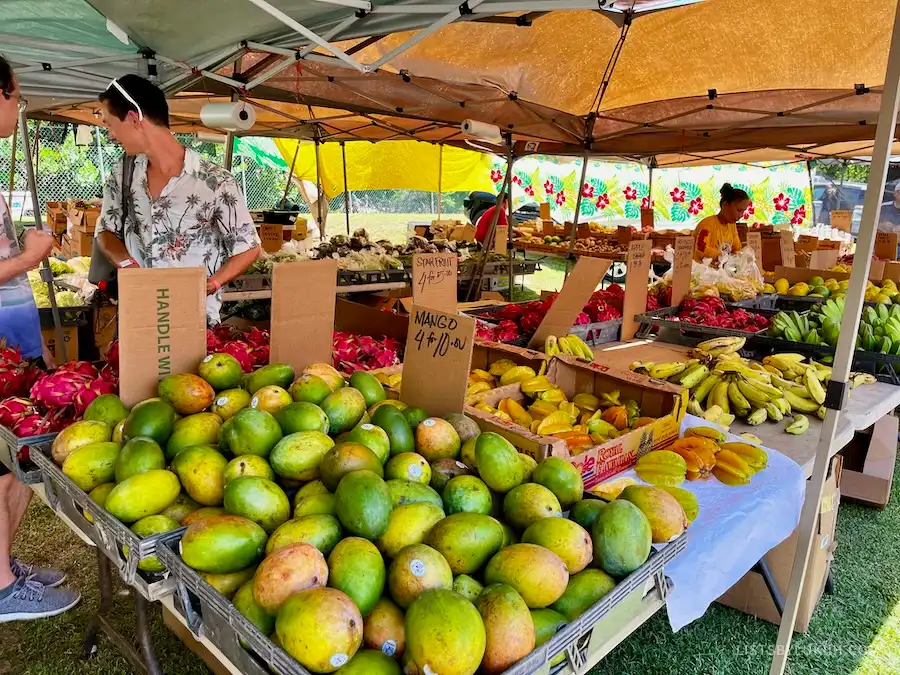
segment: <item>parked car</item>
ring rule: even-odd
[[[467,196],[463,203],[465,212],[471,223],[476,224],[479,218],[492,206],[496,204],[496,195],[488,192],[478,191],[474,191]],[[513,211],[513,218],[516,224],[528,221],[536,220],[540,220],[540,210],[537,203],[526,203]]]

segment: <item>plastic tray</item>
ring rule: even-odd
[[[159,540],[173,533],[165,533],[140,539],[125,525],[103,509],[69,479],[54,463],[50,455],[50,444],[46,443],[31,447],[31,455],[41,472],[48,503],[53,510],[62,513],[113,562],[125,583],[137,590],[147,601],[155,601],[172,593],[175,587],[175,579],[166,572],[159,574],[146,574],[138,570],[138,563],[155,554]],[[86,510],[94,520],[90,521],[84,515]],[[182,534],[186,528],[179,528],[174,533]],[[127,548],[127,557],[123,552]]]
[[[338,287],[344,286],[402,282],[407,282],[409,279],[409,272],[403,269],[384,269],[380,270],[339,270],[337,283]]]
[[[265,675],[270,670],[283,675],[310,675],[304,668],[241,615],[230,601],[215,590],[181,560],[178,551],[183,533],[167,533],[159,545],[159,557],[176,580],[175,607],[194,634],[208,639],[242,672],[251,675]],[[621,582],[577,619],[506,671],[504,675],[528,675],[540,672],[551,672],[546,668],[562,654],[571,672],[585,673],[593,646],[591,638],[595,630],[610,630],[603,622],[618,606],[642,593],[649,580],[656,579],[664,594],[668,587],[664,577],[664,567],[687,547],[687,532],[653,552],[647,562]]]
[[[27,485],[40,483],[42,479],[41,471],[31,462],[22,464],[19,460],[19,454],[23,447],[33,448],[36,444],[50,444],[55,438],[57,433],[44,434],[28,438],[17,438],[10,429],[0,425],[0,462],[10,470],[20,482]]]
[[[747,337],[761,335],[769,328],[754,332],[696,324],[675,320],[671,318],[679,311],[679,307],[669,307],[636,315],[634,320],[641,324],[640,334],[649,333],[654,326],[663,327],[677,330],[688,335],[715,337]],[[754,312],[770,318],[778,312],[771,309],[754,309]],[[734,308],[735,304],[726,306]]]
[[[622,323],[622,318],[601,322],[595,322],[587,324],[573,325],[566,333],[577,335],[589,345],[594,346],[615,341],[619,339]],[[499,321],[492,318],[484,318],[484,315],[497,310],[497,306],[488,306],[467,310],[463,313],[490,324],[495,324]],[[527,347],[531,336],[523,336],[514,340],[503,343],[515,346]],[[509,303],[523,305],[533,301],[518,303]]]

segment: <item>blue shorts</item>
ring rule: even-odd
[[[19,348],[24,359],[37,358],[43,356],[43,345],[37,307],[32,303],[24,303],[6,306],[0,306],[0,340],[5,340],[8,346]]]

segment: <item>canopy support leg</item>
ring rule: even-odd
[[[574,251],[575,243],[577,238],[578,222],[582,199],[583,187],[585,183],[587,169],[589,161],[589,154],[585,153],[583,160],[579,183],[576,185],[577,193],[575,208],[575,214],[573,219],[572,230],[569,243],[569,248],[565,264],[565,268],[564,281],[567,277],[569,272],[570,262],[575,261]]]
[[[19,116],[19,122],[23,152],[25,156],[25,168],[32,200],[35,228],[43,231],[43,224],[36,180],[35,164],[28,138],[27,117],[24,109]],[[43,261],[42,278],[48,286],[48,292],[57,340],[57,348],[55,356],[58,363],[63,363],[68,360],[67,350],[64,340],[64,334],[59,309],[57,305],[52,273],[48,256]],[[37,120],[35,130],[35,146],[34,155],[38,155],[39,147],[39,133],[40,121]]]
[[[815,228],[817,224],[814,201],[815,201],[814,195],[813,174],[812,161],[807,160],[806,164],[807,168],[809,182],[810,196],[810,216],[812,224]]]
[[[482,243],[482,255],[477,264],[473,266],[472,276],[469,287],[465,295],[465,301],[471,301],[475,299],[475,292],[476,288],[480,290],[483,279],[484,270],[488,255],[492,251],[497,224],[499,219],[500,209],[495,207],[488,231]],[[502,190],[498,193],[497,202],[498,207],[504,195],[509,195],[511,191],[512,162],[508,160],[506,175]],[[510,144],[510,156],[511,158],[512,148]]]
[[[831,380],[827,388],[826,413],[818,443],[810,486],[801,516],[797,548],[794,558],[786,604],[770,669],[770,675],[781,675],[785,672],[802,590],[806,575],[817,517],[834,444],[840,412],[845,404],[848,392],[848,382],[876,233],[876,227],[881,211],[881,193],[886,179],[900,98],[900,2],[895,15],[870,172],[844,315],[845,319],[838,341]]]
[[[438,168],[437,211],[437,220],[440,221],[442,214],[442,157],[443,145],[439,144]]]
[[[512,182],[510,178],[509,191],[507,202],[508,213],[507,246],[508,270],[508,301],[513,302],[514,280],[514,274],[513,265],[514,261],[513,230],[514,226],[513,213],[513,205]],[[509,144],[508,162],[510,169],[510,176],[512,176],[512,168],[514,160],[513,149],[513,144],[510,137]]]
[[[340,143],[342,155],[343,181],[344,185],[344,203],[345,211],[346,231],[348,237],[350,234],[350,194],[347,177],[347,167],[345,141]]]
[[[322,205],[323,197],[323,192],[321,178],[320,141],[317,138],[314,142],[315,146],[316,176],[316,204],[318,227],[319,227],[321,240],[325,242],[325,225]]]
[[[283,209],[287,209],[287,198],[293,177],[295,166],[299,152],[301,142],[297,141],[297,145],[295,151],[289,171],[283,196],[280,206]]]

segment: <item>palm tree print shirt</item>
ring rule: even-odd
[[[258,246],[260,242],[244,198],[233,176],[222,167],[202,158],[195,150],[185,149],[184,165],[181,174],[170,179],[157,200],[150,197],[147,175],[148,159],[144,154],[136,157],[131,185],[125,188],[126,213],[123,219],[123,174],[121,160],[110,174],[104,186],[102,211],[95,232],[109,231],[122,239],[129,253],[142,268],[172,268],[203,267],[210,277],[230,258]],[[207,321],[212,324],[218,323],[222,297],[220,291],[206,297]]]

